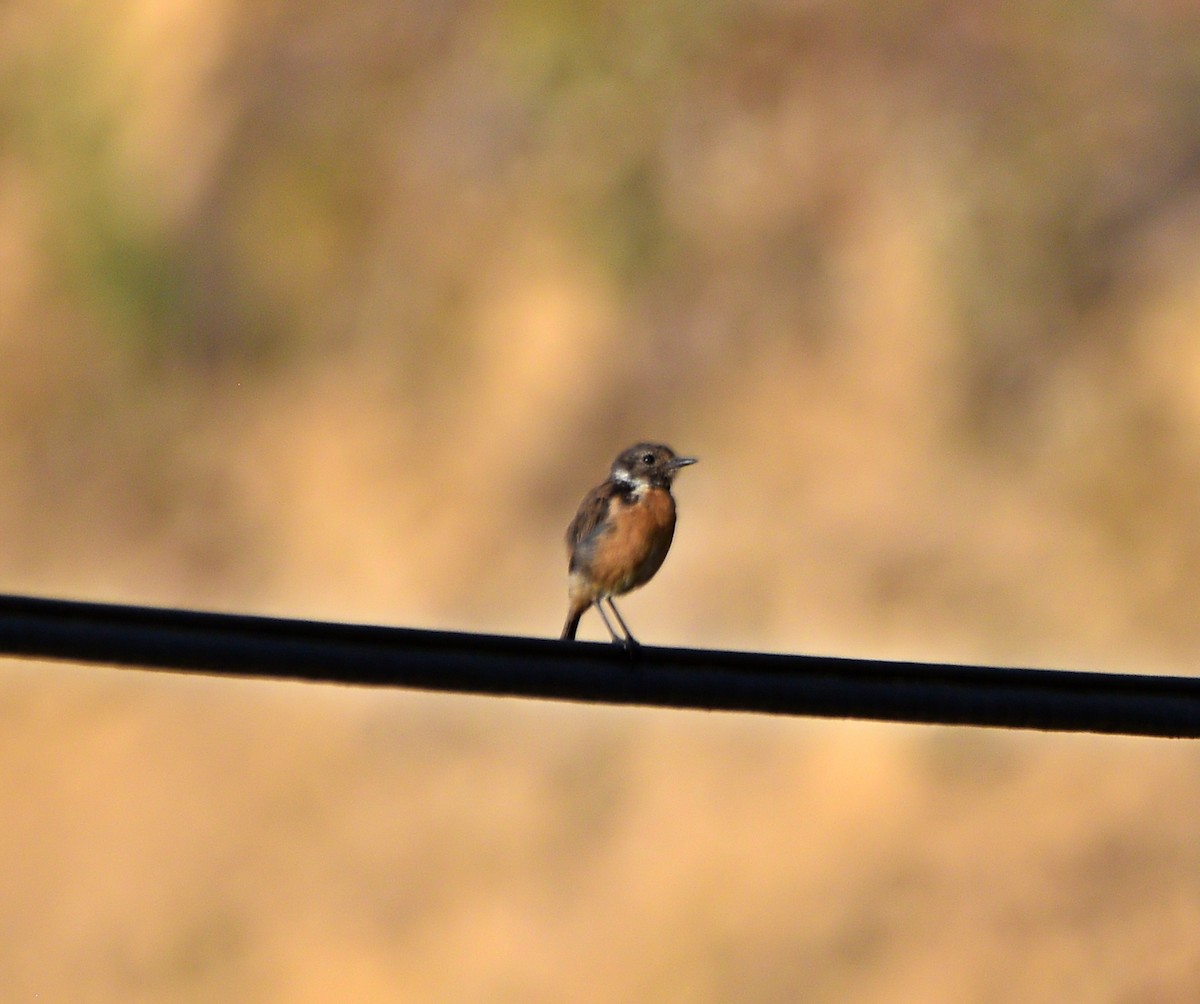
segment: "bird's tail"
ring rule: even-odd
[[[569,611],[561,636],[561,640],[575,640],[577,629],[583,614],[591,604],[587,603],[581,606],[577,606],[573,605]]]

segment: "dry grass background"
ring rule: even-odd
[[[477,630],[556,634],[563,611],[562,531],[578,498],[628,440],[653,436],[703,459],[678,482],[683,522],[669,563],[624,609],[645,642],[1190,673],[1200,644],[1200,448],[1200,16],[1185,3],[637,3],[12,0],[0,21],[0,590]],[[9,1001],[649,1001],[1192,1002],[1200,995],[1200,754],[1188,744],[611,710],[219,681],[12,662],[1,673],[0,987]]]

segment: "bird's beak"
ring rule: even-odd
[[[670,462],[670,467],[674,470],[697,463],[697,458],[685,457],[675,457]]]

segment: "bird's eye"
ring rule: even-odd
[[[647,465],[653,464],[655,460],[654,454],[650,453],[645,453],[642,458],[642,462]]]

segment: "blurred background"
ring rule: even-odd
[[[663,572],[621,608],[643,643],[1189,674],[1200,651],[1200,7],[1176,1],[729,2],[9,0],[0,19],[0,591],[555,637],[565,612],[564,526],[618,449],[646,437],[702,459],[679,478],[680,530]],[[0,665],[0,984],[8,1001],[1194,1002],[1200,995],[1200,751],[1182,743],[627,710],[229,681],[8,661]],[[605,637],[593,613],[580,637]]]

